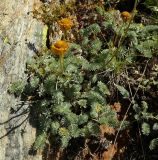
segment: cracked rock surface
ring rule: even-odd
[[[24,74],[26,63],[27,57],[35,54],[33,50],[27,45],[30,44],[38,48],[41,46],[41,36],[43,25],[42,23],[33,18],[32,13],[33,8],[35,3],[41,3],[37,0],[1,0],[0,3],[0,138],[0,160],[41,160],[42,156],[38,154],[34,156],[28,153],[35,139],[36,129],[29,124],[28,112],[25,111],[29,109],[28,108],[27,104],[22,104],[19,98],[15,98],[13,95],[9,95],[7,92],[9,85],[17,80],[22,79],[26,76]]]

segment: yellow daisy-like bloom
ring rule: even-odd
[[[59,56],[63,56],[67,51],[69,47],[69,46],[67,42],[62,40],[58,40],[56,43],[51,46],[51,48],[52,52]]]
[[[124,10],[121,14],[122,18],[126,21],[130,20],[132,16],[131,15],[129,12],[125,11]]]
[[[64,18],[58,21],[59,26],[60,24],[61,29],[66,30],[70,30],[72,28],[73,24],[72,20],[69,18]]]

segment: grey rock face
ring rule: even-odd
[[[35,139],[36,131],[29,123],[28,106],[27,104],[23,104],[20,102],[20,98],[15,98],[14,96],[7,93],[7,90],[11,83],[16,81],[25,77],[24,70],[25,72],[25,64],[28,56],[33,55],[35,50],[31,49],[28,44],[32,44],[37,50],[41,45],[41,36],[43,24],[32,17],[31,12],[32,12],[34,3],[38,3],[38,0],[1,0],[0,3],[0,138],[0,160],[41,160],[43,156],[39,155],[33,156],[29,155],[29,151]]]

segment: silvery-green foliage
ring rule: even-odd
[[[149,124],[144,122],[142,125],[142,132],[143,134],[148,136],[150,133],[150,125]]]
[[[34,145],[34,149],[43,148],[50,134],[60,140],[58,142],[61,147],[64,148],[68,146],[69,142],[72,138],[85,137],[95,136],[99,136],[100,131],[99,126],[101,124],[106,124],[118,127],[119,123],[117,122],[116,115],[115,111],[110,108],[107,104],[106,97],[110,95],[110,91],[104,81],[99,80],[95,73],[91,73],[91,63],[84,57],[78,53],[80,48],[75,46],[76,51],[79,55],[74,56],[71,50],[65,55],[64,60],[64,71],[61,70],[61,67],[59,62],[59,58],[54,55],[49,51],[41,54],[40,56],[36,56],[27,62],[27,72],[29,76],[28,80],[22,88],[21,85],[22,81],[18,87],[17,83],[12,85],[13,91],[10,93],[15,93],[21,89],[20,93],[25,94],[26,97],[35,97],[33,101],[29,103],[35,112],[38,120],[38,124],[37,137]],[[96,81],[90,79],[86,80],[87,73],[91,77],[95,77]],[[98,42],[96,51],[101,48],[101,44],[102,43]],[[97,85],[92,85],[92,83],[97,83]],[[97,112],[97,116],[93,115]],[[98,106],[102,106],[99,109]]]
[[[118,73],[134,63],[139,56],[149,59],[154,55],[156,55],[158,50],[157,44],[158,40],[157,32],[158,34],[157,26],[144,26],[140,24],[132,23],[129,28],[128,33],[125,32],[127,24],[123,22],[118,22],[111,12],[104,12],[104,11],[98,8],[98,12],[102,16],[103,20],[91,24],[80,30],[79,35],[80,39],[75,43],[70,44],[70,48],[64,59],[64,67],[63,71],[59,62],[59,57],[53,54],[50,50],[44,51],[28,60],[26,71],[28,75],[28,78],[26,82],[17,82],[12,85],[10,92],[18,95],[22,94],[24,98],[33,97],[33,101],[30,101],[30,106],[34,112],[38,120],[38,131],[37,138],[34,145],[34,149],[43,148],[49,136],[54,136],[61,147],[65,148],[69,145],[69,141],[73,138],[97,136],[98,137],[100,133],[99,127],[102,123],[117,129],[120,123],[117,118],[116,111],[113,110],[108,103],[108,97],[112,96],[109,89],[109,85],[103,73],[109,73],[113,72]],[[142,123],[142,132],[146,135],[150,135],[151,128],[148,124],[148,120],[156,116],[148,112],[148,105],[144,100],[141,105],[135,104],[133,107],[136,113],[135,118]],[[130,93],[126,87],[119,84],[113,85],[119,92],[123,98],[130,99]],[[153,141],[150,148],[152,148],[156,141]],[[123,129],[127,124],[125,122]],[[156,125],[152,128],[156,129]]]

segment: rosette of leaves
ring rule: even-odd
[[[21,83],[19,83],[18,91],[27,101],[29,96],[33,98],[29,102],[31,110],[37,119],[37,137],[33,147],[36,149],[42,149],[45,145],[46,141],[48,140],[50,135],[54,137],[61,148],[65,148],[69,145],[69,141],[73,138],[77,138],[82,137],[86,138],[92,136],[99,136],[100,132],[99,128],[100,124],[104,124],[118,128],[119,123],[116,117],[116,112],[108,105],[106,100],[107,96],[110,96],[110,92],[107,87],[105,83],[98,78],[90,69],[91,63],[79,54],[73,56],[73,52],[79,53],[80,48],[78,45],[72,44],[70,51],[65,55],[64,62],[64,69],[61,73],[61,69],[58,57],[56,57],[49,52],[43,53],[39,56],[36,56],[28,60],[26,72],[27,72],[28,76],[27,82],[21,87]],[[17,89],[13,83],[11,89],[12,93],[17,93]],[[22,89],[23,90],[19,91],[20,87]]]

